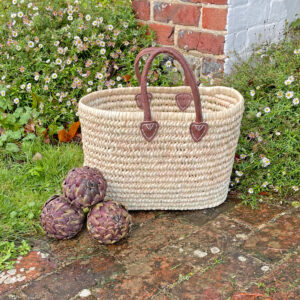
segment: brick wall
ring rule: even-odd
[[[224,53],[224,46],[226,31],[227,9],[227,0],[134,0],[133,5],[137,18],[143,23],[148,24],[152,30],[156,31],[158,44],[163,45],[172,46],[184,54],[188,60],[197,76],[213,73],[219,73],[223,68],[225,56]]]

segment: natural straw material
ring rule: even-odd
[[[130,210],[143,210],[166,209],[178,210],[199,209],[214,207],[224,202],[227,196],[229,183],[233,165],[235,152],[240,130],[240,124],[244,108],[244,100],[240,93],[231,88],[223,87],[199,87],[203,120],[210,126],[205,136],[198,143],[193,140],[190,133],[190,125],[195,119],[195,107],[193,101],[183,113],[176,105],[175,99],[178,94],[191,93],[191,88],[187,86],[180,87],[147,87],[147,93],[152,93],[151,108],[152,119],[159,123],[159,129],[154,139],[149,142],[145,140],[140,130],[141,123],[144,119],[144,112],[136,106],[135,96],[141,93],[141,88],[122,88],[105,90],[89,94],[81,99],[79,105],[79,113],[82,129],[82,135],[85,165],[98,168],[103,174],[107,182],[106,196],[122,203]]]

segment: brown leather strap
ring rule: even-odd
[[[139,65],[140,59],[145,55],[150,54],[154,51],[152,50],[156,50],[159,48],[152,47],[148,47],[150,48],[146,48],[140,51],[135,60],[134,65],[135,73],[139,83],[140,86],[141,82],[141,75],[139,69]],[[189,86],[189,84],[186,77],[185,78],[184,85]]]
[[[144,137],[148,141],[153,140],[158,131],[159,125],[156,121],[152,121],[151,115],[150,104],[148,100],[147,93],[147,77],[151,64],[154,59],[158,54],[165,53],[170,55],[174,57],[181,65],[183,69],[188,82],[189,82],[192,91],[195,109],[196,113],[196,117],[195,122],[191,123],[190,128],[190,132],[192,137],[194,141],[199,142],[205,135],[208,129],[208,124],[203,122],[202,112],[199,92],[194,75],[182,54],[175,49],[166,47],[160,48],[147,48],[142,50],[142,54],[151,53],[144,67],[141,78],[141,100],[143,104],[144,114],[144,122],[142,122],[140,128]],[[138,54],[137,60],[139,56]]]

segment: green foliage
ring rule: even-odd
[[[67,124],[78,120],[76,115],[78,100],[85,94],[102,89],[131,86],[138,84],[134,74],[133,62],[138,52],[143,48],[153,45],[153,34],[146,34],[147,26],[139,26],[133,12],[130,1],[119,1],[75,0],[32,1],[26,0],[22,1],[2,0],[0,6],[0,129],[7,125],[12,126],[16,111],[23,109],[27,113],[31,110],[34,124],[38,127],[37,133],[41,134],[47,129],[50,136],[55,134]],[[20,119],[16,127],[8,129],[17,133],[7,132],[2,139],[0,146],[10,143],[7,147],[8,151],[17,152],[17,147],[10,144],[14,141],[20,140],[28,134],[21,129],[26,119]],[[164,76],[166,69],[156,59],[153,68],[160,68],[158,73],[150,72],[150,80],[153,85],[163,85],[170,84],[170,76]]]
[[[39,218],[42,206],[47,199],[52,195],[60,192],[62,181],[66,174],[71,168],[82,165],[83,157],[81,146],[74,144],[65,144],[57,146],[46,145],[36,140],[33,143],[29,141],[23,143],[21,151],[12,155],[8,153],[3,149],[0,153],[0,242],[0,268],[9,267],[12,260],[18,255],[24,255],[20,252],[22,249],[22,240],[42,233],[42,229],[39,223]],[[35,161],[32,159],[38,151],[41,155],[41,159]]]
[[[300,85],[300,37],[298,32],[297,36],[285,40],[281,43],[257,50],[248,61],[236,66],[233,74],[227,78],[226,84],[238,90],[245,97],[245,111],[242,123],[241,134],[237,150],[237,156],[231,186],[240,191],[245,203],[254,205],[259,201],[269,200],[273,198],[283,200],[290,199],[290,196],[294,195],[299,191],[300,165],[299,157],[300,149],[299,111]]]
[[[22,240],[21,245],[17,246],[16,246],[14,242],[7,242],[9,241],[1,242],[0,240],[0,270],[11,269],[12,269],[15,263],[18,256],[23,256],[27,254],[31,248],[25,240]]]

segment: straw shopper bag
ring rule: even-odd
[[[108,183],[107,196],[124,204],[131,210],[146,210],[163,209],[182,210],[207,208],[216,206],[224,202],[227,196],[230,177],[240,130],[240,124],[244,107],[243,97],[234,89],[223,87],[197,87],[194,75],[183,56],[175,49],[165,48],[147,48],[140,52],[135,61],[135,68],[141,87],[109,89],[89,94],[81,99],[79,105],[79,114],[81,123],[84,154],[84,164],[101,170]],[[147,87],[146,79],[152,61],[159,53],[165,53],[174,57],[181,65],[184,71],[187,86],[175,87]],[[138,69],[139,59],[145,54],[149,54],[141,76]]]

